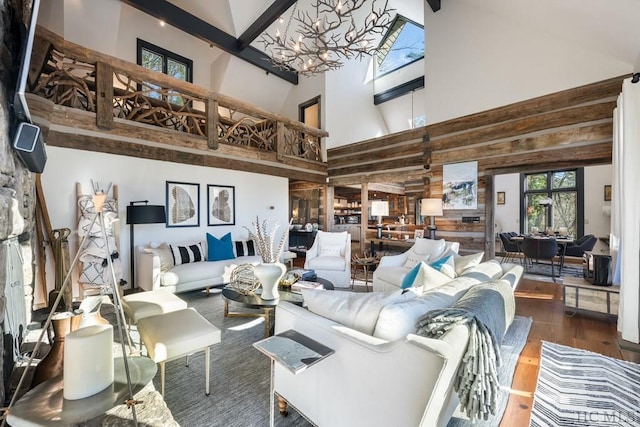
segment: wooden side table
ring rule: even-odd
[[[612,317],[617,317],[619,302],[619,298],[620,286],[602,286],[594,285],[587,281],[581,278],[569,277],[565,277],[563,285],[563,298],[564,306],[571,316],[575,315],[580,310],[584,310],[606,314]]]
[[[367,291],[369,291],[370,272],[371,274],[374,267],[379,264],[379,259],[371,257],[372,258],[357,258],[352,261],[352,280],[351,289],[353,289],[357,273],[358,268],[362,268],[364,272],[365,279],[364,280]]]

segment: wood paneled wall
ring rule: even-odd
[[[367,182],[413,182],[407,186],[417,198],[415,181],[423,180],[422,197],[442,197],[443,165],[471,161],[478,161],[478,206],[476,210],[444,210],[444,216],[436,219],[439,237],[460,242],[463,250],[471,252],[484,250],[490,258],[494,254],[493,199],[493,175],[505,173],[539,171],[611,163],[612,150],[613,110],[625,75],[548,95],[412,130],[333,149],[328,151],[329,185],[353,184]],[[474,223],[462,223],[462,216],[479,216],[481,221]]]

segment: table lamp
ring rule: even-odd
[[[435,225],[435,216],[443,216],[443,207],[442,200],[437,198],[423,198],[421,202],[421,215],[430,217],[430,222],[427,228],[429,233],[429,238],[435,240],[437,227]]]
[[[371,201],[371,216],[378,216],[377,231],[377,238],[382,238],[382,216],[389,216],[389,205],[388,201]]]

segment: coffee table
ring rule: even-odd
[[[224,301],[224,317],[263,317],[265,320],[265,337],[271,336],[273,331],[273,327],[275,320],[275,308],[280,301],[287,301],[297,305],[302,306],[304,301],[302,294],[285,290],[278,289],[280,297],[274,300],[264,300],[260,297],[261,289],[258,289],[255,294],[246,295],[229,286],[225,286],[222,290],[222,297]],[[240,312],[231,312],[229,309],[229,302],[233,302],[241,305],[242,307],[261,310],[261,312],[252,313]],[[334,290],[334,285],[328,280],[321,278],[316,278],[312,282],[321,283],[325,290]]]

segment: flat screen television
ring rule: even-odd
[[[588,251],[583,254],[583,278],[594,285],[604,286],[608,286],[612,285],[611,256],[607,254],[599,254]]]

